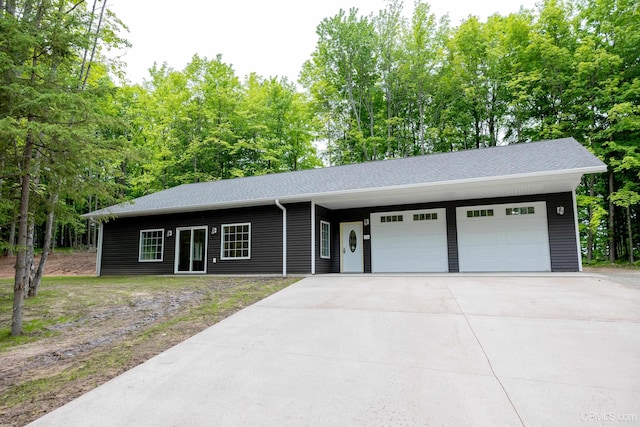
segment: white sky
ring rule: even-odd
[[[133,46],[125,52],[121,59],[126,63],[127,80],[138,84],[148,77],[148,69],[156,62],[160,63],[167,62],[173,69],[182,70],[195,54],[212,59],[220,52],[223,62],[231,64],[237,76],[243,78],[253,71],[264,77],[285,76],[295,82],[304,63],[315,49],[317,38],[315,31],[322,19],[336,15],[341,8],[345,10],[356,7],[362,16],[376,13],[385,7],[384,0],[203,0],[110,0],[108,6],[129,28],[129,33],[124,35]],[[506,14],[519,11],[521,5],[528,9],[535,6],[536,0],[430,0],[431,10],[438,18],[448,13],[453,26],[470,15],[476,15],[483,20],[495,13]],[[410,16],[413,9],[413,0],[405,0],[405,15]]]

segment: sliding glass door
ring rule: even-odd
[[[201,227],[178,228],[177,231],[176,241],[176,260],[175,269],[176,273],[206,273],[206,259],[207,255],[206,251],[207,241],[207,226]]]

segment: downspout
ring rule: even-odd
[[[103,241],[103,229],[104,223],[100,222],[99,226],[97,243],[96,266],[96,276],[101,276],[102,251]]]
[[[314,275],[316,274],[316,228],[315,226],[316,222],[316,218],[315,213],[316,207],[315,202],[312,201],[311,204],[311,274]]]
[[[578,271],[581,272],[583,271],[582,257],[580,237],[579,228],[578,217],[577,206],[576,193],[575,188],[572,194],[572,198],[574,217],[574,223],[576,238],[577,251],[578,261]]]
[[[282,210],[283,214],[283,263],[282,261],[283,269],[283,274],[282,272],[283,277],[287,277],[287,211],[285,207],[281,204],[277,198],[275,201],[276,206]]]

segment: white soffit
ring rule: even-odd
[[[486,180],[470,182],[448,183],[400,188],[377,189],[373,191],[364,191],[339,194],[321,195],[314,197],[314,202],[330,209],[344,209],[360,207],[387,206],[414,203],[421,203],[473,199],[506,197],[561,192],[574,191],[581,179],[582,173],[575,174],[565,174],[553,176],[525,177],[506,179]]]

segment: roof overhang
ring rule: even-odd
[[[574,191],[584,174],[598,173],[606,171],[606,165],[592,167],[560,171],[478,178],[450,181],[349,190],[335,192],[286,196],[274,198],[242,200],[187,206],[119,212],[98,211],[99,215],[86,214],[82,216],[91,219],[100,219],[145,216],[247,207],[274,204],[276,199],[283,203],[290,203],[312,201],[330,209],[344,209],[388,205],[386,206],[419,203],[519,196]]]
[[[453,182],[439,183],[390,188],[374,189],[367,191],[351,192],[340,194],[317,195],[312,199],[317,203],[330,209],[342,209],[388,205],[398,205],[405,204],[506,197],[574,191],[585,172],[579,171],[568,173],[527,175],[464,180]]]

